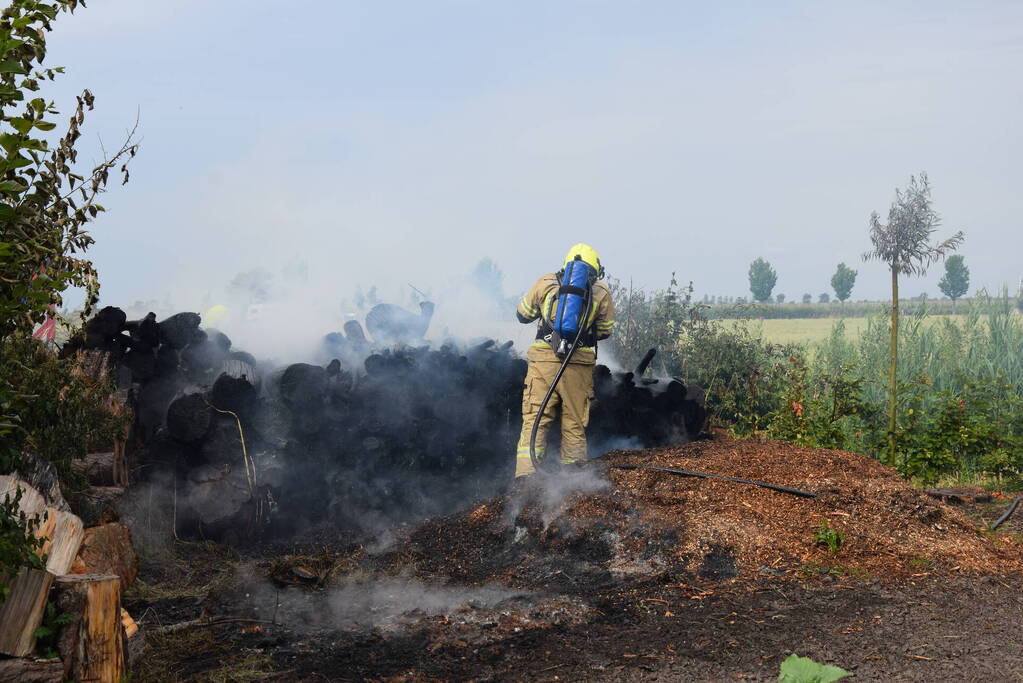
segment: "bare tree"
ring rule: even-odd
[[[900,275],[923,275],[929,266],[959,246],[965,237],[962,231],[935,245],[930,240],[942,221],[932,205],[930,184],[926,174],[922,172],[918,178],[911,176],[909,184],[904,190],[896,189],[896,196],[889,210],[887,222],[882,223],[877,212],[872,212],[870,219],[870,233],[873,249],[863,254],[863,259],[884,261],[890,268],[892,293],[889,391],[888,465],[895,466],[897,439],[897,359],[899,300],[898,281]]]

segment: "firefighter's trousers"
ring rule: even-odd
[[[586,460],[587,450],[585,430],[589,420],[589,410],[593,389],[594,364],[571,362],[566,369],[549,401],[539,426],[535,450],[538,457],[542,458],[546,449],[547,434],[551,424],[560,412],[561,418],[561,458],[563,462]],[[517,450],[516,477],[534,472],[530,456],[530,436],[543,399],[562,362],[549,351],[550,360],[530,360],[524,386],[522,407],[523,423]]]

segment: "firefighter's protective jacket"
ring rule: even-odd
[[[560,362],[545,338],[550,332],[558,295],[559,284],[556,274],[550,273],[539,278],[529,291],[523,296],[517,307],[517,316],[520,322],[527,323],[540,319],[536,339],[527,353],[527,361],[555,361]],[[571,363],[594,365],[596,358],[596,342],[612,335],[615,324],[615,313],[612,294],[604,281],[597,280],[592,287],[592,300],[580,345],[573,355]]]

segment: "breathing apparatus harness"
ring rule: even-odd
[[[603,266],[597,269],[583,260],[577,253],[572,260],[567,261],[564,268],[556,274],[559,284],[554,310],[550,321],[543,320],[537,337],[549,344],[557,357],[563,359],[541,403],[532,427],[530,439],[530,459],[534,468],[538,472],[545,470],[543,463],[545,459],[537,456],[535,447],[540,424],[550,399],[585,333],[589,334],[587,330],[592,304],[592,288],[595,281],[604,275]],[[594,335],[594,347],[597,342]]]

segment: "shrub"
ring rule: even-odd
[[[817,528],[813,537],[814,544],[822,545],[827,547],[831,553],[837,553],[841,548],[845,541],[845,536],[839,531],[831,527],[829,520],[825,519]]]
[[[10,591],[7,580],[13,578],[23,566],[42,569],[44,565],[43,558],[37,553],[44,540],[33,535],[40,521],[36,518],[29,518],[18,508],[23,493],[18,489],[14,496],[8,496],[0,499],[0,603],[6,598]]]

